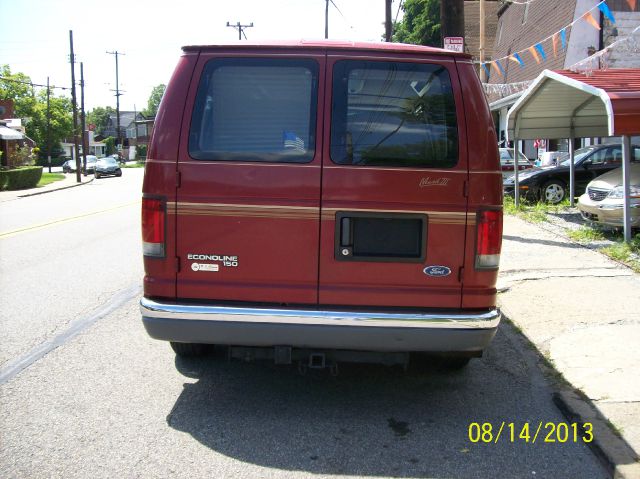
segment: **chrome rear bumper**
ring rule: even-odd
[[[292,309],[245,308],[159,302],[142,297],[141,308],[143,323],[150,336],[162,340],[248,346],[266,346],[285,345],[295,347],[364,350],[375,351],[479,351],[488,345],[494,335],[502,314],[496,309],[478,312],[444,313],[397,313]]]

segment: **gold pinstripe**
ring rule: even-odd
[[[428,214],[430,224],[458,225],[475,224],[476,217],[475,213],[435,211],[397,210],[366,209],[358,208],[323,208],[322,213],[318,207],[283,206],[275,205],[248,205],[213,203],[169,202],[167,206],[168,214],[176,214],[180,216],[202,216],[235,217],[267,218],[282,219],[305,219],[316,220],[320,218],[324,221],[333,221],[337,212],[343,211],[369,213]]]

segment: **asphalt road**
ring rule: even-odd
[[[0,378],[0,477],[313,477],[333,475],[363,477],[534,477],[606,477],[605,471],[583,443],[510,440],[508,433],[488,444],[470,442],[469,424],[513,422],[518,425],[565,421],[551,401],[551,387],[537,366],[538,358],[507,323],[502,325],[489,351],[462,372],[452,373],[433,369],[417,372],[379,366],[341,365],[337,378],[322,370],[300,375],[294,367],[276,367],[270,364],[230,362],[212,357],[193,361],[176,360],[167,344],[148,339],[140,322],[138,306],[142,274],[139,224],[140,170],[125,170],[122,178],[101,179],[77,188],[0,204],[0,326],[2,332]]]

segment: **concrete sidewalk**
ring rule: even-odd
[[[22,197],[26,197],[50,192],[73,187],[88,183],[94,180],[94,175],[81,176],[81,183],[77,183],[76,175],[74,172],[69,174],[65,174],[65,179],[51,183],[42,187],[21,190],[7,191],[0,191],[0,202],[11,201]]]
[[[573,387],[583,392],[597,409],[621,432],[624,439],[637,453],[640,448],[640,275],[600,254],[513,216],[505,216],[503,248],[498,286],[500,306],[503,312],[556,368]],[[621,477],[640,477],[640,464],[627,464]]]

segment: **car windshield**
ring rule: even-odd
[[[111,157],[107,157],[100,160],[99,161],[100,165],[109,166],[114,166],[117,164],[115,159]]]
[[[587,147],[579,149],[574,152],[574,164],[578,163],[584,158],[594,151],[598,146],[593,146],[591,147]],[[560,163],[561,166],[570,166],[570,157]]]

